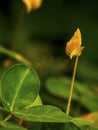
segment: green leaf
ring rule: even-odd
[[[42,106],[38,106],[27,109],[22,109],[24,110],[14,112],[13,114],[18,117],[24,120],[39,122],[69,122],[71,119],[71,117],[67,115],[58,108],[56,107],[46,105],[46,106],[44,105]]]
[[[47,105],[42,105],[44,106],[37,106],[27,109],[21,110],[23,111],[14,112],[14,115],[24,120],[32,121],[37,122],[48,122],[55,123],[53,122],[58,123],[72,123],[78,127],[81,128],[79,127],[88,126],[88,127],[92,126],[92,123],[88,121],[78,118],[73,118],[68,115],[66,115],[63,111],[62,112],[59,108]]]
[[[2,77],[1,82],[1,96],[2,102],[5,108],[6,109],[10,111],[17,111],[21,110],[26,107],[32,104],[35,100],[36,99],[39,92],[39,79],[36,73],[32,68],[22,64],[18,65],[15,65],[11,67],[6,71],[5,72]]]
[[[1,125],[0,130],[27,130],[27,129],[22,127],[10,122],[2,122],[4,121],[0,122],[0,127]]]
[[[39,95],[38,95],[34,102],[28,106],[24,108],[27,108],[25,109],[32,107],[42,105],[42,101]]]

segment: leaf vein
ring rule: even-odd
[[[12,105],[11,103],[10,111],[13,111],[13,108],[17,97],[22,84],[26,76],[29,72],[29,69],[27,68],[24,74],[24,75],[17,86],[17,90],[13,98]]]

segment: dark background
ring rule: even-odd
[[[35,11],[33,11],[29,14],[25,16],[25,19],[23,23],[26,29],[23,29],[30,33],[29,34],[29,38],[31,35],[33,39],[39,39],[49,41],[53,41],[53,42],[58,44],[61,46],[65,44],[67,40],[69,40],[72,35],[77,28],[80,28],[82,35],[82,43],[85,48],[84,53],[83,51],[83,56],[96,64],[98,63],[98,50],[98,5],[98,1],[96,0],[70,0],[44,0],[41,8]],[[0,43],[3,44],[3,43],[8,35],[9,35],[9,39],[11,38],[11,34],[6,34],[6,30],[10,32],[11,33],[14,29],[15,23],[18,19],[19,14],[21,11],[23,7],[21,0],[3,0],[0,4]]]

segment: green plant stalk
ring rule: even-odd
[[[70,91],[68,102],[66,112],[66,113],[68,116],[70,111],[71,105],[72,96],[73,92],[74,86],[76,71],[78,62],[78,58],[79,58],[77,55],[75,62],[75,66],[74,67],[72,79]]]
[[[11,51],[7,49],[2,46],[0,46],[0,53],[2,53],[12,57],[17,60],[26,64],[30,66],[32,66],[32,63],[25,58],[21,55],[15,52]]]
[[[5,122],[9,120],[12,116],[11,112],[3,121]]]
[[[17,23],[15,32],[11,43],[12,47],[12,50],[15,50],[16,46],[17,42],[16,44],[18,38],[21,26],[25,15],[25,11],[24,6],[23,8],[18,19],[18,23]]]

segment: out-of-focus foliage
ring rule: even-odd
[[[76,102],[77,105],[77,103],[91,111],[98,111],[97,98],[98,93],[97,92],[97,87],[95,92],[95,88],[92,88],[92,86],[85,84],[81,83],[83,82],[78,83],[80,82],[75,82],[75,87],[73,95],[73,102],[74,100],[78,102]],[[68,99],[70,90],[70,87],[71,79],[69,79],[66,77],[67,78],[62,77],[60,78],[51,78],[47,80],[46,84],[48,91],[54,95],[58,96],[65,99]],[[91,105],[88,105],[89,104]]]
[[[24,13],[24,17],[22,22],[20,25],[18,36],[16,40],[15,39],[16,44],[14,49],[12,49],[13,44],[13,39],[16,29],[18,25],[19,18],[24,8],[24,6],[21,0],[15,0],[17,1],[9,0],[5,0],[0,3],[0,44],[9,49],[21,54],[31,62],[33,67],[37,72],[41,80],[41,84],[40,95],[44,104],[48,104],[60,107],[61,109],[65,111],[70,87],[74,63],[74,57],[72,61],[66,56],[65,51],[65,46],[68,39],[72,36],[74,31],[79,27],[81,31],[82,37],[82,44],[85,48],[79,60],[79,63],[77,71],[75,86],[71,108],[71,115],[77,116],[81,117],[93,112],[98,111],[98,68],[98,37],[98,19],[97,15],[98,9],[97,4],[98,6],[98,0],[91,1],[87,0],[67,0],[69,1],[63,0],[43,0],[42,6],[37,11],[33,11],[29,14]],[[70,123],[66,125],[56,124],[41,123],[38,126],[37,123],[31,123],[31,129],[47,129],[45,130],[56,129],[62,130],[66,129],[69,130],[69,124],[73,130],[79,130],[79,128]],[[5,70],[7,66],[17,63],[20,61],[14,60],[10,57],[0,53],[0,75]],[[0,119],[2,119],[4,115],[0,114]]]

